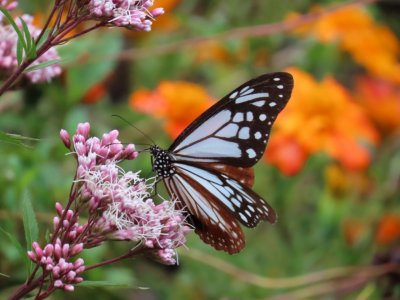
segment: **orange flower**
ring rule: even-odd
[[[387,27],[377,24],[367,12],[360,6],[353,5],[344,8],[324,16],[309,26],[301,26],[300,30],[295,31],[299,34],[311,33],[320,41],[326,43],[333,42],[337,42],[340,47],[351,55],[356,62],[363,66],[372,74],[379,77],[396,83],[400,83],[400,64],[398,58],[400,54],[400,41],[392,31]],[[294,18],[292,14],[289,18]]]
[[[154,91],[140,90],[136,92],[131,96],[130,103],[133,109],[161,118],[165,119],[165,129],[170,136],[174,138],[186,128],[192,121],[213,104],[213,100],[207,93],[204,88],[199,85],[187,82],[177,82],[165,81],[160,83]]]
[[[381,245],[386,245],[400,238],[400,215],[390,214],[389,214],[382,217],[378,226],[378,227],[375,238],[376,242]]]
[[[381,130],[383,133],[388,134],[400,130],[400,87],[397,87],[387,82],[366,77],[362,77],[357,80],[357,97],[359,101],[364,107],[370,117]]]
[[[272,134],[270,142],[272,146],[267,148],[266,160],[275,164],[282,170],[293,169],[300,169],[308,155],[318,152],[325,152],[338,161],[346,168],[350,170],[358,170],[366,168],[370,161],[370,155],[365,145],[373,145],[378,142],[378,134],[362,110],[353,100],[343,86],[329,76],[320,83],[316,82],[310,75],[298,69],[293,68],[288,70],[294,77],[295,84],[291,100],[279,117],[274,127],[275,132]],[[292,166],[282,166],[285,162],[284,158],[278,158],[283,155],[277,150],[278,145],[284,149],[290,148],[297,153],[285,158],[288,165],[296,161],[296,168]]]
[[[106,87],[104,83],[105,82],[101,82],[92,86],[86,93],[83,98],[83,102],[86,104],[93,104],[97,102],[103,98],[105,96],[106,92]]]

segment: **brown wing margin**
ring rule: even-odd
[[[185,210],[189,213],[189,218],[195,227],[195,231],[205,243],[209,244],[217,250],[222,250],[231,254],[237,253],[245,247],[245,239],[244,234],[237,220],[222,206],[218,204],[218,200],[213,197],[200,185],[197,182],[189,181],[177,174],[164,180],[167,190],[171,197],[176,197],[186,205]],[[182,203],[177,202],[180,207]]]

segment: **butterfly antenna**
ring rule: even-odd
[[[156,144],[154,140],[148,135],[146,134],[141,130],[137,127],[121,116],[117,115],[112,114],[114,115],[111,116],[116,117],[123,121],[129,125],[134,128],[139,132],[146,138],[153,143],[151,144],[154,145]]]

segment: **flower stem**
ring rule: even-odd
[[[87,271],[99,267],[117,262],[127,258],[132,257],[141,253],[148,249],[140,245],[122,255],[102,262],[91,265],[92,266],[85,267],[85,271]]]

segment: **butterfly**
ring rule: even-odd
[[[290,98],[293,86],[293,79],[290,74],[282,72],[261,75],[243,84],[216,103],[197,118],[178,136],[168,150],[164,150],[157,146],[150,147],[153,171],[162,179],[169,195],[177,200],[176,206],[187,213],[189,222],[194,226],[196,232],[204,242],[219,250],[223,250],[231,254],[239,252],[245,245],[245,238],[240,224],[253,229],[262,219],[274,224],[277,217],[273,208],[251,189],[254,181],[253,165],[257,163],[265,151],[272,125]]]

